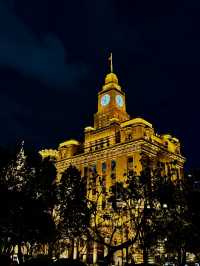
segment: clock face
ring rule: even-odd
[[[108,105],[110,101],[110,95],[108,94],[106,94],[102,96],[101,101],[101,105],[104,106]]]
[[[123,99],[121,95],[116,95],[116,102],[118,107],[122,107],[123,105]]]

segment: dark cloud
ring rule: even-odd
[[[25,75],[33,77],[50,86],[55,87],[71,87],[79,84],[80,80],[84,78],[87,74],[88,68],[86,65],[81,63],[71,64],[67,62],[67,56],[62,42],[53,34],[48,33],[40,38],[32,31],[30,27],[21,20],[14,12],[14,8],[11,9],[10,5],[6,5],[4,1],[0,0],[0,66],[12,68],[17,70]]]

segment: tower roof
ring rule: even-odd
[[[103,90],[109,89],[111,88],[115,88],[119,90],[121,90],[121,86],[118,83],[118,79],[117,75],[113,72],[113,67],[112,54],[111,52],[109,59],[108,59],[110,62],[110,73],[107,74],[105,78],[105,84],[103,86]]]
[[[118,79],[116,74],[111,72],[112,73],[107,74],[105,78],[105,84],[111,83],[115,83],[118,84]]]

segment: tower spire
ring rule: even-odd
[[[113,73],[113,62],[112,53],[111,51],[109,59],[110,63],[110,72]]]

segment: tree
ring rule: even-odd
[[[94,184],[97,184],[96,194],[93,201],[92,196],[87,196],[91,201],[92,211],[92,221],[89,229],[88,238],[91,238],[102,245],[107,247],[107,255],[104,259],[104,263],[110,264],[114,253],[121,250],[126,249],[126,261],[129,262],[129,258],[128,254],[131,247],[132,248],[131,252],[133,255],[135,251],[132,247],[136,243],[143,253],[143,258],[144,264],[148,264],[149,255],[153,253],[153,248],[157,246],[160,240],[162,240],[161,233],[162,222],[164,219],[167,204],[170,204],[166,201],[168,196],[167,194],[172,187],[168,186],[168,182],[172,183],[173,176],[171,172],[166,174],[164,164],[159,161],[153,160],[144,154],[141,154],[141,160],[142,170],[139,175],[138,175],[132,171],[126,177],[124,182],[115,182],[111,187],[109,192],[104,190],[103,178],[97,174],[93,173]],[[103,198],[107,201],[106,206],[102,206]],[[92,185],[89,192],[89,194],[92,190]]]
[[[160,226],[161,230],[165,232],[163,236],[165,239],[165,243],[166,251],[177,256],[179,265],[185,265],[186,261],[186,252],[190,252],[195,254],[199,261],[199,256],[200,244],[199,246],[200,236],[199,224],[200,220],[200,209],[198,204],[200,197],[200,192],[198,187],[199,181],[199,177],[198,173],[193,175],[185,175],[184,178],[177,183],[171,183],[173,182],[167,184],[168,188],[171,187],[171,191],[166,198],[167,206],[164,219],[162,225]]]
[[[54,207],[57,202],[57,186],[56,181],[57,171],[55,166],[54,163],[50,157],[43,158],[37,153],[31,153],[27,158],[27,164],[29,169],[31,169],[32,173],[29,178],[25,187],[26,192],[32,199],[36,199],[41,201],[46,204],[46,209],[47,207],[48,212],[52,214]]]
[[[25,164],[25,159],[23,147],[23,142],[20,149],[20,151],[16,154],[15,158],[10,161],[5,165],[1,169],[0,181],[1,199],[1,219],[0,223],[1,233],[1,239],[3,251],[7,250],[7,252],[10,252],[16,242],[16,240],[19,236],[19,222],[18,224],[19,213],[21,213],[22,193],[23,195],[22,189],[26,182],[26,178],[24,177],[28,174]]]
[[[1,211],[0,226],[2,253],[12,253],[16,244],[18,247],[19,256],[22,257],[21,250],[21,246],[28,242],[28,246],[32,247],[37,243],[47,243],[55,230],[54,222],[52,218],[51,211],[52,204],[49,203],[52,201],[51,189],[53,190],[54,184],[52,180],[55,180],[56,174],[55,168],[48,158],[44,160],[39,156],[33,160],[24,155],[23,143],[20,150],[16,155],[14,159],[1,169],[0,182],[0,198],[1,196],[0,207]]]
[[[58,235],[57,233],[57,238],[54,244],[60,240],[71,239],[73,242],[73,239],[81,236],[85,234],[86,229],[90,221],[90,211],[88,207],[88,202],[86,196],[86,185],[85,181],[81,176],[79,170],[74,166],[70,165],[62,174],[60,181],[57,185],[57,203],[54,209],[54,217],[56,224]],[[57,247],[57,253],[59,250]]]
[[[200,259],[200,230],[199,226],[200,222],[200,204],[199,206],[200,198],[200,170],[198,169],[194,169],[191,174],[186,175],[185,182],[185,191],[188,208],[188,215],[191,226],[192,234],[190,234],[190,238],[188,242],[188,251],[194,254],[195,254],[197,261],[199,261]]]
[[[29,174],[29,170],[26,166],[26,157],[24,153],[24,142],[22,142],[21,145],[19,152],[17,152],[16,156],[11,160],[9,162],[6,166],[2,168],[2,170],[1,183],[5,182],[7,185],[9,190],[12,191],[21,191],[23,186],[24,186],[27,181],[26,176],[27,178],[30,173]]]
[[[101,245],[106,247],[107,251],[107,255],[103,258],[102,258],[105,264],[109,264],[112,262],[113,256],[116,252],[126,249],[126,260],[129,261],[128,250],[138,240],[140,231],[139,229],[143,222],[144,217],[143,208],[143,202],[139,190],[141,186],[139,183],[139,178],[133,178],[133,175],[128,176],[126,182],[122,183],[116,182],[110,187],[109,192],[105,190],[104,183],[104,177],[99,176],[97,173],[92,173],[92,182],[88,183],[92,186],[88,188],[88,198],[90,202],[92,211],[90,227],[88,229],[88,238],[93,240]],[[97,184],[96,185],[95,197],[94,194],[93,183]]]
[[[75,167],[71,166],[63,172],[60,182],[56,182],[56,169],[53,161],[49,157],[44,159],[38,154],[31,153],[26,157],[24,153],[23,142],[20,149],[14,159],[10,160],[7,164],[3,164],[0,174],[0,206],[1,212],[0,223],[1,249],[1,253],[5,253],[12,254],[14,246],[18,246],[19,257],[22,257],[21,246],[26,246],[27,252],[30,256],[41,247],[45,245],[49,247],[49,255],[52,256],[54,245],[58,240],[62,239],[78,237],[85,231],[90,219],[88,204],[86,197],[86,188],[84,180],[81,176],[79,171]]]

